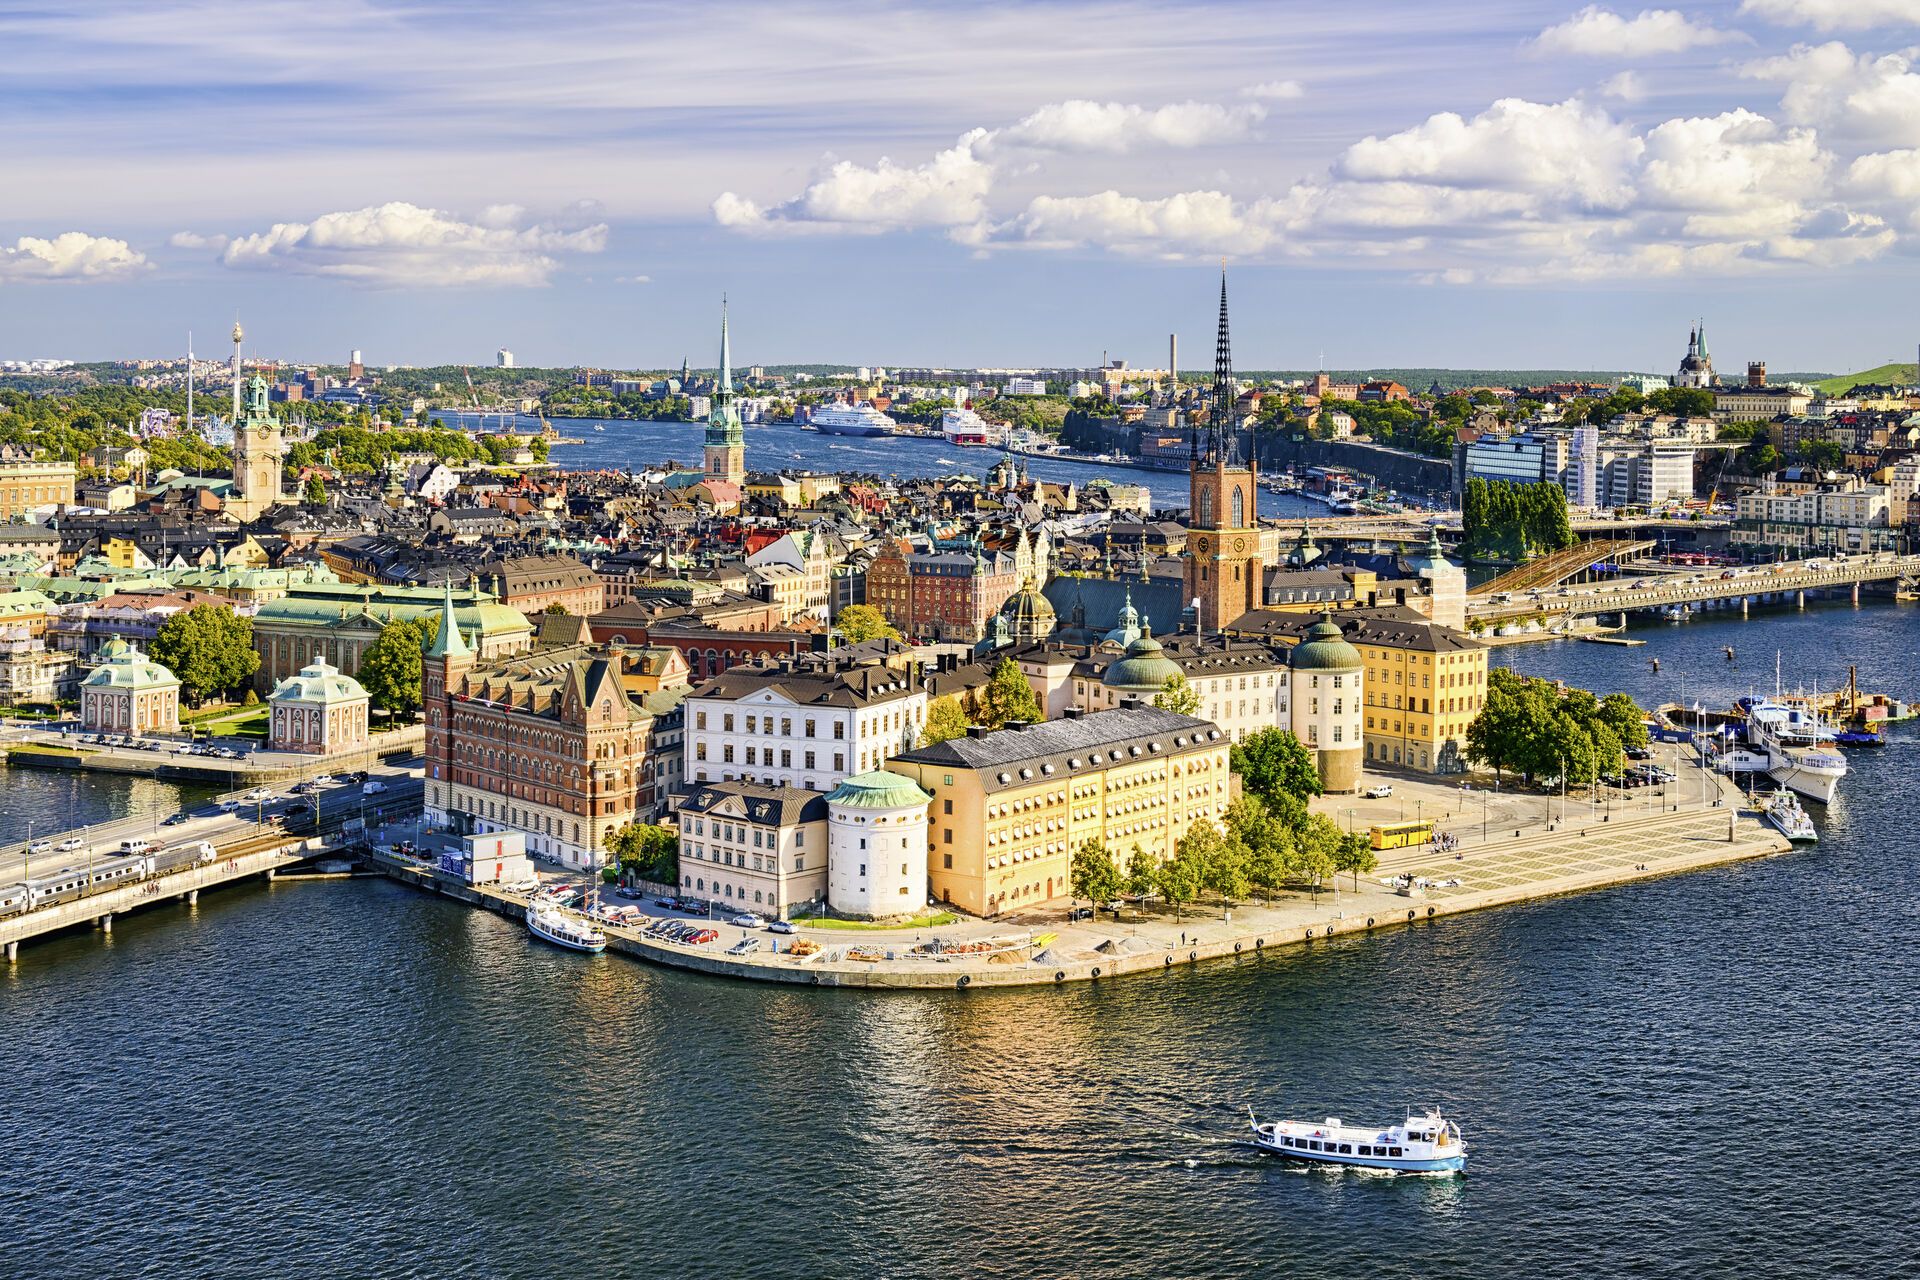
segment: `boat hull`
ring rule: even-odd
[[[1791,764],[1783,764],[1769,769],[1768,774],[1776,783],[1789,788],[1801,795],[1824,804],[1830,803],[1838,787],[1842,774],[1829,772],[1808,770]]]
[[[1300,1164],[1363,1168],[1378,1171],[1427,1174],[1452,1174],[1465,1172],[1467,1159],[1465,1154],[1420,1159],[1381,1157],[1368,1157],[1310,1152],[1276,1147],[1265,1141],[1256,1140],[1253,1144],[1268,1154],[1281,1159]]]
[[[888,428],[875,426],[838,426],[831,424],[815,424],[815,430],[821,434],[865,438],[893,436],[895,432]]]
[[[528,923],[529,930],[533,935],[550,944],[565,949],[590,954],[599,954],[604,952],[607,944],[604,939],[597,942],[586,941],[565,936],[544,928],[537,919],[529,918]]]

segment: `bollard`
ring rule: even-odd
[[[112,930],[112,916],[110,913],[102,916],[99,921],[100,927],[104,933],[111,934]]]

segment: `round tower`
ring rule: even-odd
[[[857,918],[876,919],[914,913],[925,901],[928,890],[928,807],[933,798],[911,779],[883,769],[846,778],[828,796],[828,906],[838,914]]]
[[[1350,793],[1359,787],[1364,747],[1364,659],[1328,614],[1307,631],[1306,638],[1290,653],[1292,732],[1315,757],[1325,792]]]

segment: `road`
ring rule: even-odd
[[[1469,599],[1468,612],[1472,619],[1491,621],[1541,614],[1600,615],[1685,604],[1815,590],[1846,589],[1862,583],[1920,576],[1920,557],[1881,555],[1827,559],[1814,569],[1813,562],[1794,562],[1729,570],[1705,570],[1647,579],[1508,594],[1509,598],[1475,596]]]

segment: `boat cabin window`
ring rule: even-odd
[[[1317,1141],[1310,1141],[1308,1145],[1310,1150],[1315,1151],[1319,1151],[1323,1148],[1321,1142]]]
[[[1352,1154],[1352,1144],[1342,1143],[1339,1147],[1339,1154]]]
[[[1363,1157],[1375,1155],[1375,1151],[1374,1147],[1367,1145],[1361,1145],[1357,1153]]]
[[[1398,1147],[1391,1147],[1387,1150],[1390,1157],[1400,1157],[1402,1154],[1402,1148]]]

